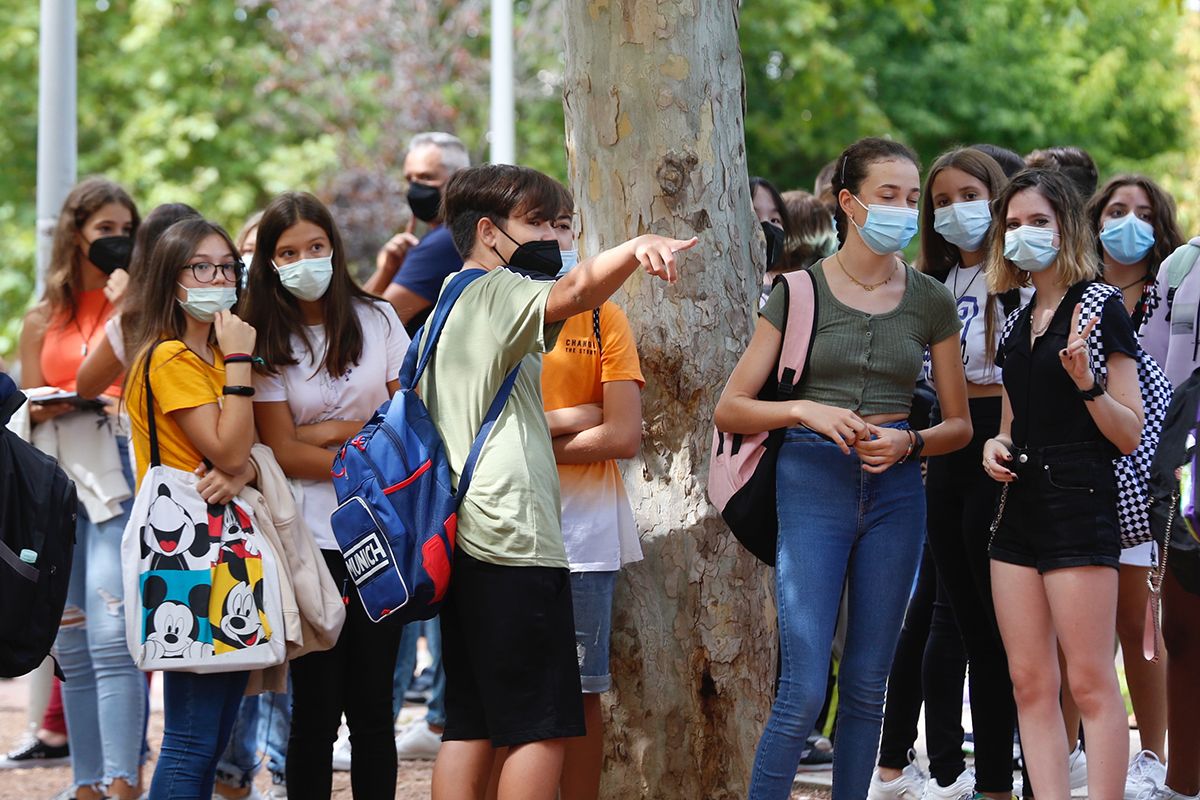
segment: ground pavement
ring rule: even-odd
[[[14,770],[0,770],[0,800],[48,800],[70,784],[71,774],[69,767]],[[0,680],[0,751],[6,751],[21,739],[26,725],[26,681],[18,680]],[[398,775],[396,800],[427,800],[433,762],[401,761]],[[145,773],[147,783],[153,770],[153,757],[162,734],[162,712],[160,682],[156,679],[152,696],[149,736],[153,752]],[[339,772],[334,775],[332,800],[351,800],[349,773]],[[827,788],[798,786],[792,800],[827,800],[830,796]],[[270,786],[264,765],[258,777],[259,788],[265,793]],[[402,716],[420,718],[422,709],[409,707]]]

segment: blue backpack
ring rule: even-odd
[[[373,622],[394,616],[406,623],[435,617],[449,587],[455,542],[458,506],[468,490],[477,459],[516,382],[519,364],[506,378],[488,410],[463,467],[457,491],[452,488],[448,458],[442,440],[416,387],[433,353],[449,313],[467,285],[486,274],[482,269],[460,271],[444,288],[427,325],[429,331],[425,347],[421,349],[423,327],[409,346],[400,376],[400,389],[390,401],[384,403],[356,436],[344,444],[335,458],[331,474],[340,505],[331,515],[331,525],[364,608]]]

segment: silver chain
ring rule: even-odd
[[[995,538],[1004,513],[1010,484],[1006,482],[1003,486],[996,515],[990,526],[990,537],[988,545],[989,552]]]
[[[1155,638],[1154,655],[1152,659],[1153,664],[1158,662],[1158,643],[1161,639],[1162,597],[1161,591],[1166,572],[1174,523],[1179,501],[1179,490],[1177,486],[1173,491],[1161,556],[1161,562],[1147,574],[1147,578]]]

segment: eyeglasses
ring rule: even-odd
[[[180,266],[180,271],[190,269],[197,283],[208,284],[214,282],[218,271],[228,281],[236,281],[244,267],[243,261],[236,260],[232,262],[218,265],[205,262]]]

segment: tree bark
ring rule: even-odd
[[[567,56],[564,92],[569,173],[581,219],[581,251],[591,255],[642,233],[701,238],[699,247],[681,256],[680,281],[671,287],[637,273],[617,298],[631,320],[645,372],[645,432],[640,457],[627,464],[626,481],[642,537],[645,560],[624,570],[614,606],[612,668],[615,685],[606,702],[607,748],[602,795],[607,798],[744,798],[754,752],[773,694],[776,665],[772,574],[737,544],[708,502],[705,491],[713,409],[722,387],[750,337],[763,268],[764,243],[754,219],[748,185],[743,126],[743,86],[735,0],[570,0],[564,3]]]

